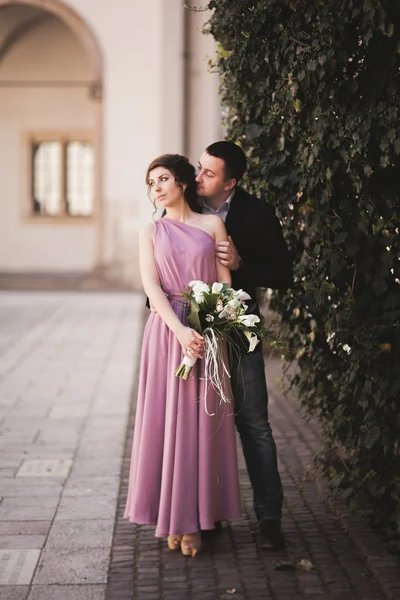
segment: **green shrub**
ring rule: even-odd
[[[341,490],[348,499],[362,504],[378,523],[389,525],[393,540],[399,539],[400,523],[400,341],[399,229],[400,185],[400,3],[396,0],[291,0],[212,0],[208,7],[215,10],[207,28],[219,43],[218,69],[228,138],[239,142],[250,159],[246,187],[275,205],[295,262],[295,285],[287,292],[274,294],[273,307],[282,316],[282,338],[296,353],[299,369],[294,381],[307,411],[319,417],[325,434],[326,446],[322,456],[323,469],[333,488]]]

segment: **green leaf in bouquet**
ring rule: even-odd
[[[199,304],[197,303],[193,297],[191,297],[190,300],[190,306],[189,310],[188,321],[193,328],[199,333],[203,332],[202,331],[201,323],[199,314],[200,308]]]
[[[203,308],[215,308],[216,305],[220,294],[213,293],[209,292],[211,293],[203,293],[204,301],[201,305],[207,305]]]

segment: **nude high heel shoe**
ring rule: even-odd
[[[190,556],[193,558],[202,550],[202,546],[201,531],[190,534],[186,534],[182,537],[181,546],[181,551],[184,556]]]
[[[180,546],[182,538],[182,535],[169,535],[167,539],[168,548],[172,550],[177,550]]]

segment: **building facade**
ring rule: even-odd
[[[140,288],[137,260],[137,237],[139,228],[151,218],[153,212],[144,182],[146,167],[153,158],[165,152],[185,153],[195,163],[206,145],[221,138],[217,75],[210,72],[208,61],[214,57],[215,49],[212,38],[201,33],[208,12],[195,12],[185,8],[183,0],[115,0],[112,4],[103,0],[0,0],[0,274],[88,274],[100,272],[109,279],[121,280],[134,289]]]

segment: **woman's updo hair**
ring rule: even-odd
[[[196,184],[195,177],[195,168],[186,157],[178,154],[165,154],[153,160],[149,166],[146,173],[146,183],[149,187],[150,173],[151,171],[159,167],[163,167],[172,173],[178,186],[182,188],[184,198],[191,209],[195,212],[201,213],[201,208],[197,200]],[[184,184],[187,186],[185,190],[183,188]]]

